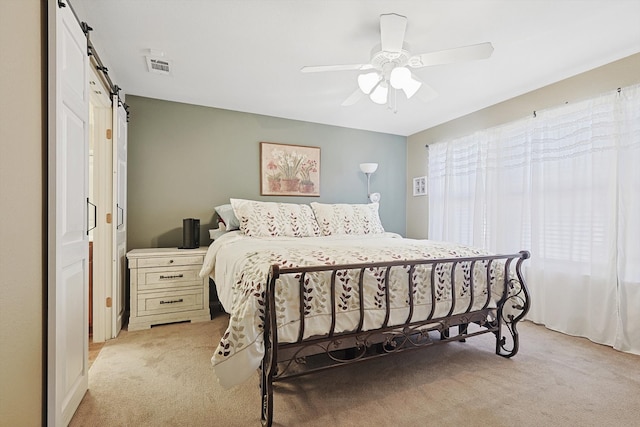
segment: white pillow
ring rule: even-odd
[[[301,237],[311,237],[320,236],[320,230],[312,210],[308,205],[270,202],[263,202],[238,199],[230,199],[235,214],[239,221],[241,231],[246,235],[257,237],[278,236]]]
[[[235,215],[231,204],[225,204],[223,205],[217,206],[214,208],[220,219],[221,219],[225,226],[226,231],[230,231],[235,230],[239,228],[239,222]]]
[[[363,204],[325,204],[314,202],[310,204],[323,235],[365,234],[375,234],[384,233],[384,229],[380,220],[378,211],[379,207],[379,203]]]

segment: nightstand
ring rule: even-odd
[[[202,266],[207,247],[193,249],[159,248],[130,250],[127,254],[130,276],[130,313],[128,331],[148,329],[153,325],[184,321],[198,322],[211,320],[209,305],[209,286],[208,277],[200,278],[198,274]]]

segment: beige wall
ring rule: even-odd
[[[407,237],[426,238],[428,231],[428,197],[414,197],[410,194],[412,178],[427,174],[428,150],[425,145],[470,134],[477,130],[493,127],[525,117],[533,112],[561,105],[567,102],[575,102],[608,91],[640,82],[640,53],[626,58],[506,101],[410,136],[407,145]]]
[[[228,202],[230,197],[296,203],[367,203],[366,177],[358,168],[361,162],[379,162],[379,168],[371,177],[371,191],[381,192],[380,217],[386,230],[405,234],[405,217],[406,137],[185,104],[128,95],[127,100],[131,113],[128,136],[128,249],[147,247],[169,247],[182,245],[182,219],[192,217],[201,219],[201,243],[209,244],[207,229],[216,227],[213,207]],[[315,146],[321,149],[320,197],[260,196],[259,141]]]
[[[0,93],[2,97],[0,104],[0,280],[0,424],[8,426],[37,426],[42,424],[43,364],[43,291],[44,287],[43,252],[43,143],[42,108],[43,102],[41,4],[40,0],[0,0]]]

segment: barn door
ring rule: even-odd
[[[126,304],[125,291],[127,265],[126,264],[126,255],[127,247],[126,243],[127,223],[126,219],[127,211],[127,114],[123,105],[117,94],[113,98],[113,127],[114,131],[113,152],[113,197],[114,203],[113,210],[115,218],[113,241],[113,312],[113,325],[112,329],[113,337],[117,336],[122,327],[123,323]]]
[[[51,426],[67,426],[88,387],[88,226],[93,210],[88,208],[88,150],[89,104],[87,43],[85,35],[66,1],[55,2],[48,2],[49,38],[49,129],[48,156],[49,166],[48,207],[49,216],[48,275],[47,414],[47,424]]]

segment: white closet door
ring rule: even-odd
[[[113,151],[113,192],[115,222],[113,242],[114,259],[113,274],[113,325],[112,329],[114,339],[122,328],[126,304],[125,297],[127,240],[126,242],[127,226],[127,146],[127,114],[117,95],[113,96],[113,126],[114,132]]]
[[[87,209],[89,146],[88,142],[89,114],[88,63],[86,38],[68,5],[61,7],[65,2],[48,2],[49,38],[49,80],[50,94],[49,117],[49,176],[48,203],[49,211],[48,284],[47,425],[52,426],[67,426],[88,387],[88,250],[87,215],[94,212]]]

